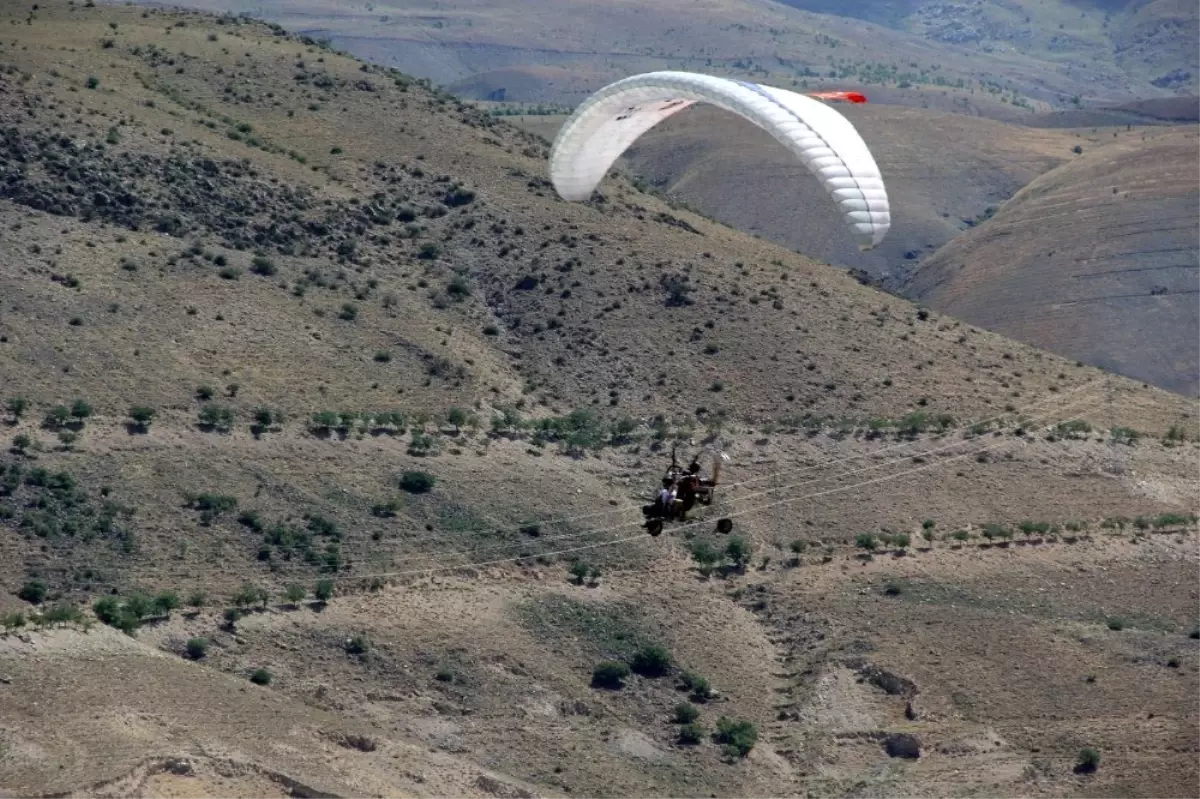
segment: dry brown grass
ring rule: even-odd
[[[789,635],[813,635],[813,680],[870,645],[903,654],[910,673],[929,661],[863,613],[854,574],[919,568],[949,585],[992,563],[1017,563],[1034,588],[1042,561],[1069,588],[1073,568],[1104,568],[1123,610],[1182,620],[1190,594],[1147,583],[1134,552],[1155,552],[1165,576],[1194,563],[1195,526],[1106,537],[1099,519],[1193,511],[1196,443],[1160,440],[1171,424],[1195,427],[1195,409],[1182,398],[1111,377],[917,309],[808,260],[670,207],[613,179],[603,207],[561,204],[539,183],[546,155],[520,133],[379,71],[252,26],[217,25],[204,17],[56,4],[16,27],[26,49],[3,50],[4,126],[19,126],[28,175],[0,205],[0,395],[32,400],[26,419],[2,429],[4,447],[27,435],[37,446],[0,455],[6,471],[20,463],[13,519],[0,521],[0,612],[35,610],[12,595],[29,579],[45,580],[54,600],[84,605],[111,591],[206,591],[206,607],[147,622],[132,640],[103,627],[0,635],[0,783],[20,793],[247,795],[320,791],[335,795],[730,794],[836,793],[887,764],[874,743],[828,773],[797,740],[829,744],[829,719],[788,728],[775,705],[791,688]],[[673,743],[674,678],[636,679],[615,695],[589,687],[591,668],[639,637],[667,645],[679,665],[707,676],[722,695],[700,711],[709,728],[722,713],[755,722],[761,738],[747,760],[727,764],[711,741],[690,749]],[[718,505],[657,540],[640,533],[638,506],[666,459],[647,422],[659,413],[691,450],[712,431],[732,457]],[[573,459],[549,445],[440,424],[453,403],[479,412],[522,400],[527,418],[587,407],[638,417],[635,439]],[[1058,542],[926,552],[859,565],[853,539],[866,530],[916,531],[926,517],[949,529],[1030,520],[1060,525]],[[96,174],[134,181],[139,193],[194,227],[181,238],[154,231],[155,215],[137,232],[79,217],[95,197],[67,192]],[[342,567],[327,573],[274,545],[260,561],[264,532],[236,519],[246,509],[303,530],[317,513],[339,527]],[[319,437],[307,429],[313,412],[402,410],[440,440],[441,455],[411,455],[412,432]],[[731,515],[756,552],[746,573],[701,578],[688,559],[688,533],[707,538],[717,515]],[[402,223],[366,227],[351,201],[437,207],[446,174],[479,196],[442,217],[421,212],[417,241],[399,238]],[[1106,755],[1099,777],[1149,792],[1159,784],[1141,759],[1109,756],[1126,721],[1090,704],[1079,711]],[[868,420],[918,410],[955,416],[951,431],[922,433],[904,450],[891,432],[874,437]],[[1153,702],[1183,707],[1190,674],[1139,679],[1159,664],[1137,659],[1119,668]],[[51,405],[80,397],[96,408],[69,449],[40,424]],[[927,758],[897,784],[952,792],[963,758]],[[208,383],[238,416],[230,433],[199,429],[196,388]],[[90,524],[106,498],[132,508],[133,548]],[[657,278],[692,262],[695,305],[667,308]],[[269,591],[269,605],[228,626],[222,614],[244,582]],[[338,582],[331,602],[292,608],[280,596],[290,582],[312,589],[326,575]],[[246,270],[256,245],[271,250],[277,274],[219,278],[216,254]],[[235,496],[239,507],[205,524],[184,497],[204,492]],[[1026,763],[1045,742],[1016,735],[1010,715],[983,705],[1014,742],[1006,760]],[[1150,754],[1185,777],[1195,752],[1156,736]],[[221,221],[243,215],[265,241],[239,251]],[[82,144],[118,125],[118,144],[102,150],[48,143],[48,126]],[[271,244],[269,235],[327,212],[338,225]],[[1063,441],[1047,426],[1069,414],[1096,425],[1085,439]],[[429,494],[402,494],[396,476],[417,468],[439,478]],[[461,303],[432,301],[427,290],[447,286],[458,268],[472,295]],[[297,59],[342,81],[327,92],[295,80]],[[595,587],[571,585],[565,572],[572,556],[602,569]],[[248,427],[258,404],[285,411],[283,424],[256,437]],[[82,493],[39,487],[35,468],[73,474]],[[129,432],[124,414],[137,403],[159,410],[147,433]],[[1008,420],[999,435],[964,436],[964,423],[999,414]],[[19,526],[39,505],[83,527]],[[1185,631],[1169,627],[1156,645],[1195,658]],[[178,62],[152,67],[129,48],[154,42]],[[957,627],[956,652],[987,641],[983,625]],[[204,660],[184,661],[180,648],[193,635],[213,640]],[[1130,446],[1108,440],[1114,424],[1153,434]],[[1019,794],[1026,784],[1002,768],[988,786]],[[312,204],[289,206],[282,187],[312,185]],[[1088,520],[1090,540],[1067,545],[1063,525]],[[234,179],[225,159],[245,157],[259,176]],[[796,538],[810,542],[802,568],[785,566]],[[245,121],[268,149],[228,138]],[[362,633],[372,642],[365,657],[346,652],[346,639]],[[42,201],[75,204],[74,216],[31,210]],[[537,293],[510,291],[529,272],[542,276]],[[358,259],[338,263],[337,248],[354,234]],[[1051,713],[1045,692],[1029,693],[1030,714]],[[72,158],[83,177],[57,177],[54,164]],[[206,176],[192,158],[214,158],[224,177]],[[276,678],[265,688],[246,679],[260,665]],[[373,506],[401,497],[393,518],[373,514]],[[421,242],[442,246],[433,263],[416,256]],[[723,429],[695,408],[728,409]],[[255,196],[257,215],[226,208]],[[360,307],[354,321],[336,316],[350,300]],[[1049,792],[1069,786],[1060,762]],[[335,290],[302,277],[318,268]],[[432,376],[430,354],[451,364]],[[598,514],[559,525],[546,518]],[[186,208],[179,190],[205,200]]]
[[[1192,396],[1200,390],[1200,316],[1197,311],[1197,255],[1200,243],[1194,223],[1200,207],[1195,126],[1121,134],[1093,146],[1085,143],[1076,159],[1034,180],[1001,209],[995,218],[946,246],[918,269],[904,289],[910,296],[993,330]]]

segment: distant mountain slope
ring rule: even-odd
[[[1198,281],[1200,190],[1200,169],[1197,165],[1198,130],[1191,127],[1156,130],[1120,137],[1033,181],[987,222],[944,247],[919,267],[903,288],[905,294],[992,330],[1179,392],[1195,395],[1200,389],[1200,285]]]
[[[844,233],[844,224],[821,185],[796,158],[767,133],[732,114],[707,106],[694,107],[669,119],[647,132],[625,153],[625,168],[642,180],[722,222],[831,264],[864,269],[875,276],[903,277],[915,264],[1004,202],[1035,177],[1074,157],[1071,148],[1082,139],[1074,131],[1026,129],[997,121],[966,115],[869,103],[861,107],[838,106],[864,137],[886,178],[894,221],[887,238],[874,250],[863,254]],[[564,117],[521,117],[521,125],[552,140]]]
[[[290,0],[268,4],[237,0],[190,0],[187,5],[212,11],[246,12],[310,36],[329,38],[336,47],[452,88],[458,94],[481,99],[502,89],[509,101],[576,103],[603,84],[634,73],[656,69],[687,69],[765,77],[777,82],[848,83],[905,88],[924,86],[964,97],[993,98],[998,112],[1014,99],[1062,104],[1076,96],[1117,102],[1169,94],[1197,84],[1197,34],[1184,9],[1143,8],[1136,16],[1117,9],[1110,13],[1064,0],[990,0],[973,3],[917,2],[892,3],[772,2],[768,0],[666,0],[650,3],[573,0],[383,0],[367,3]],[[533,78],[546,66],[588,76],[586,81],[537,82]],[[919,105],[923,98],[911,95],[907,101]]]

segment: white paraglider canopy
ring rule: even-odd
[[[558,133],[550,155],[550,177],[558,194],[569,201],[587,200],[618,157],[641,135],[664,119],[696,103],[708,103],[741,116],[766,131],[789,149],[822,183],[854,233],[860,249],[869,251],[883,240],[891,224],[887,192],[873,156],[852,124],[835,109],[816,99],[783,89],[695,73],[662,71],[632,76],[600,89],[579,106]],[[825,93],[829,98],[842,94],[861,99],[854,93]]]

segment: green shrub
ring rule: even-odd
[[[875,549],[878,544],[873,533],[861,533],[856,538],[856,545],[860,548],[870,551]]]
[[[21,628],[26,625],[26,618],[23,612],[17,611],[6,613],[0,619],[0,624],[8,631]]]
[[[651,645],[642,648],[635,653],[630,663],[633,672],[648,677],[657,677],[662,676],[671,668],[671,656],[663,646]]]
[[[716,741],[725,745],[726,754],[732,756],[745,757],[755,745],[758,735],[757,728],[749,721],[734,721],[722,716],[717,723]]]
[[[426,493],[433,489],[436,483],[436,477],[428,473],[421,471],[405,471],[401,477],[399,483],[400,488],[410,493],[418,494],[422,493]]]
[[[1125,621],[1119,617],[1109,617],[1106,622],[1109,629],[1115,631],[1120,631],[1124,629],[1125,625]]]
[[[807,546],[805,541],[797,539],[792,541],[790,544],[790,549],[794,554],[799,555],[803,553]]]
[[[268,258],[259,254],[252,259],[251,271],[255,274],[262,276],[271,276],[277,273],[277,269],[274,263]]]
[[[154,601],[155,610],[162,615],[169,615],[169,613],[180,605],[180,599],[177,592],[173,590],[164,590],[155,596]]]
[[[733,563],[738,569],[744,569],[751,556],[751,546],[743,537],[735,536],[728,540],[725,550],[725,554]]]
[[[83,619],[81,611],[73,605],[63,602],[54,605],[42,613],[41,618],[43,624],[77,622]]]
[[[36,605],[42,603],[48,595],[48,588],[45,583],[39,580],[32,580],[25,583],[17,593],[18,597],[25,601]]]
[[[147,406],[133,406],[129,412],[129,416],[133,421],[137,427],[144,430],[149,427],[156,413],[155,409]]]
[[[702,574],[707,575],[711,572],[713,566],[720,561],[721,555],[719,551],[715,549],[709,541],[702,539],[693,543],[691,550],[692,559],[698,564],[699,569]]]
[[[698,718],[699,714],[699,710],[693,705],[687,702],[683,702],[676,705],[674,711],[674,719],[675,723],[684,724],[690,724]]]
[[[630,669],[626,664],[618,661],[604,661],[595,667],[591,683],[593,687],[616,690],[623,687],[623,681],[630,675]]]
[[[91,416],[93,412],[92,405],[81,399],[76,399],[73,403],[70,409],[70,416],[81,421]]]
[[[690,695],[693,701],[706,702],[712,695],[712,690],[709,681],[703,677],[691,672],[684,672],[681,676],[681,681],[684,688],[690,690]]]
[[[1101,760],[1100,752],[1096,749],[1092,747],[1084,747],[1078,752],[1077,766],[1080,771],[1087,772],[1094,772],[1098,767]]]
[[[185,646],[187,655],[190,659],[197,660],[204,657],[210,644],[206,638],[200,637],[193,637],[188,640]]]
[[[272,675],[266,668],[260,667],[252,672],[249,678],[252,683],[264,686],[269,685],[272,680]]]
[[[53,407],[48,411],[44,420],[44,424],[48,427],[53,428],[61,427],[70,417],[70,409],[63,405],[58,405]]]
[[[302,601],[306,595],[306,589],[297,584],[291,584],[286,588],[284,596],[287,601],[294,605]]]
[[[354,655],[364,655],[368,653],[371,647],[370,641],[365,635],[357,634],[348,639],[344,646],[346,653]]]
[[[901,549],[909,547],[911,543],[911,537],[906,533],[898,533],[892,536],[892,545]]]
[[[6,405],[7,409],[12,415],[15,420],[19,421],[25,412],[29,407],[29,401],[22,397],[15,397],[8,400]]]
[[[244,583],[231,598],[232,604],[238,608],[242,608],[258,604],[263,593],[260,589],[249,583]]]
[[[588,575],[589,567],[581,561],[576,561],[571,567],[569,571],[577,584],[582,584]]]
[[[679,729],[678,742],[683,745],[696,745],[700,743],[705,736],[706,732],[705,728],[701,725],[693,722],[684,725]]]
[[[322,579],[317,582],[315,587],[314,596],[319,600],[323,602],[327,601],[333,597],[334,591],[334,584],[333,580],[327,579]]]
[[[223,431],[230,431],[235,419],[235,415],[232,409],[218,405],[210,404],[205,406],[199,411],[198,418],[199,422],[202,426],[214,428]]]

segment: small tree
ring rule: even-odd
[[[619,661],[604,661],[596,666],[593,672],[592,683],[593,687],[618,690],[624,686],[623,682],[630,674],[629,666]]]
[[[13,438],[12,448],[18,453],[24,455],[33,444],[33,440],[29,435],[23,434],[19,434]]]
[[[671,656],[663,646],[652,645],[641,648],[632,658],[630,664],[634,672],[647,677],[658,677],[663,675],[671,668]]]
[[[186,651],[189,658],[194,660],[198,660],[204,657],[209,646],[209,642],[206,638],[200,637],[192,637],[186,643]]]
[[[1084,747],[1078,752],[1077,770],[1083,773],[1090,773],[1095,771],[1098,767],[1101,760],[1101,756],[1099,751],[1092,747]]]
[[[155,409],[147,406],[133,406],[129,412],[129,416],[137,429],[144,431],[148,429],[155,415]]]
[[[44,422],[47,427],[54,428],[58,428],[65,424],[70,417],[70,409],[64,405],[58,405],[51,408],[47,413]]]
[[[330,579],[322,579],[317,582],[314,593],[315,597],[320,601],[325,602],[332,598],[334,591],[334,582]]]
[[[682,726],[679,731],[678,742],[682,745],[692,746],[701,743],[707,732],[704,726],[694,722]]]
[[[156,611],[165,616],[180,605],[180,599],[178,593],[173,590],[165,590],[157,594],[154,600],[154,606]]]
[[[29,407],[29,401],[22,397],[15,397],[8,400],[6,406],[8,411],[12,414],[14,422],[18,422]]]
[[[576,583],[582,585],[589,572],[589,567],[581,561],[577,561],[570,567],[570,573]]]
[[[690,672],[685,672],[681,675],[683,687],[690,690],[690,695],[693,701],[706,702],[712,695],[712,690],[709,681],[705,678]]]
[[[21,599],[32,604],[40,604],[45,600],[48,594],[48,588],[45,583],[39,580],[32,580],[25,583],[16,595]]]
[[[91,405],[82,399],[76,399],[73,403],[70,409],[70,416],[81,422],[92,415],[93,409]]]
[[[285,590],[284,597],[288,603],[294,606],[299,604],[303,600],[306,595],[306,590],[301,586],[297,584],[289,584]]]
[[[861,548],[865,549],[869,551],[873,550],[879,545],[873,533],[861,533],[856,538],[856,545]]]
[[[454,427],[456,432],[460,430],[462,426],[468,422],[469,416],[468,412],[464,409],[456,406],[451,408],[447,415],[447,422]]]
[[[745,539],[740,537],[733,537],[727,543],[725,550],[725,554],[734,564],[740,570],[744,570],[751,556],[751,547]]]
[[[403,473],[399,482],[400,488],[408,492],[417,494],[430,492],[436,483],[436,477],[428,473],[421,471],[407,471]]]
[[[198,420],[200,425],[213,428],[223,432],[230,430],[234,422],[235,414],[230,408],[212,404],[207,404],[198,412]]]
[[[715,549],[711,543],[706,540],[698,540],[691,546],[691,554],[693,559],[698,565],[699,570],[702,575],[707,576],[711,573],[713,566],[718,563],[721,557],[720,553]]]

